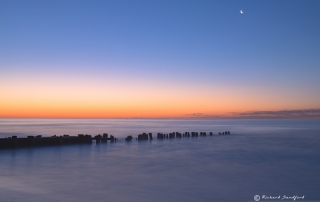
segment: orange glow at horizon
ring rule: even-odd
[[[273,92],[272,96],[261,89],[224,86],[210,86],[206,87],[199,85],[180,82],[174,85],[158,82],[145,81],[141,82],[127,79],[123,81],[108,79],[103,80],[98,78],[83,80],[85,79],[64,78],[57,80],[50,78],[39,78],[17,78],[4,81],[5,85],[0,86],[1,97],[0,104],[0,117],[3,118],[178,118],[190,118],[192,114],[198,113],[211,116],[230,116],[232,112],[241,112],[259,110],[271,110],[298,109],[306,106],[317,107],[317,103],[309,103],[305,100],[296,99],[295,94],[285,97],[279,95],[281,93]],[[288,102],[288,100],[295,100],[295,102]]]

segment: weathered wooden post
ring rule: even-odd
[[[11,140],[12,138],[12,145],[13,147],[17,147],[17,136],[12,136]]]
[[[101,137],[103,137],[99,134],[100,135],[96,135],[95,138],[97,144],[99,144],[101,141]]]
[[[132,136],[130,136],[132,135],[128,136],[124,139],[127,141],[131,141],[132,140]]]
[[[28,146],[34,146],[34,136],[28,136]]]

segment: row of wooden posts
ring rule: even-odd
[[[110,141],[111,142],[115,142],[119,140],[112,135],[109,136],[106,132],[102,135],[98,135],[94,136],[81,134],[78,134],[78,136],[68,136],[70,135],[56,136],[56,135],[49,137],[42,137],[41,135],[33,136],[28,136],[25,138],[17,138],[17,136],[15,136],[4,138],[0,138],[0,149],[5,148],[26,147],[42,146],[57,145],[79,144],[92,144],[93,140],[97,143]]]
[[[182,134],[182,133],[177,132],[174,132],[166,134],[162,133],[157,133],[157,139],[175,138],[190,137],[198,137],[199,135],[202,136],[206,136],[207,134],[206,132],[199,132],[201,133],[195,132],[186,132]],[[136,139],[137,140],[152,140],[153,138],[152,133],[142,133],[141,135],[140,133]],[[226,131],[224,132],[219,132],[219,135],[230,135],[230,131]],[[126,141],[130,141],[134,138],[130,135],[125,138]],[[211,136],[214,134],[211,132],[209,134]]]
[[[39,146],[59,145],[70,144],[92,144],[93,140],[95,143],[108,142],[106,141],[115,142],[119,140],[112,135],[109,136],[107,133],[103,133],[103,135],[98,135],[94,136],[81,134],[78,134],[78,136],[72,136],[66,135],[60,136],[42,137],[41,135],[33,136],[29,136],[26,138],[18,138],[15,136],[4,138],[0,138],[0,148],[28,147]],[[175,138],[192,137],[205,136],[208,134],[205,132],[189,132],[181,133],[177,132],[167,133],[168,134],[161,133],[157,133],[157,139]],[[143,133],[139,134],[136,140],[152,140],[153,138],[152,133]],[[229,130],[224,132],[219,132],[219,135],[228,135],[230,134]],[[126,141],[130,141],[134,138],[130,135],[125,138]],[[213,134],[211,131],[208,135],[212,136]]]

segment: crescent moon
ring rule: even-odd
[[[240,10],[240,13],[243,14],[243,12],[244,11]]]

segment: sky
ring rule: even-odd
[[[297,1],[239,0],[208,1],[204,0],[111,0],[107,1],[61,0],[0,0],[0,118],[199,118],[234,117],[313,118],[320,119],[320,1],[316,0]]]

